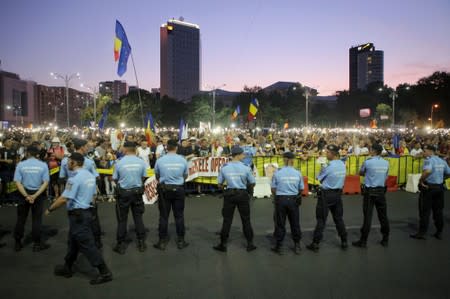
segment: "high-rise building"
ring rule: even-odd
[[[167,23],[162,25],[160,29],[160,89],[161,97],[166,96],[182,101],[190,100],[192,96],[198,94],[200,90],[201,68],[200,63],[201,52],[200,41],[200,30],[198,25],[185,22],[181,17],[180,20],[171,19]]]
[[[99,83],[99,93],[103,95],[110,95],[112,99],[113,103],[118,103],[120,98],[128,93],[128,86],[126,82],[124,81],[117,80],[113,81],[104,81]]]
[[[36,91],[36,83],[32,81],[21,80],[18,74],[4,71],[0,71],[0,116],[1,126],[9,126],[13,124],[17,126],[28,126],[29,124],[37,122],[37,114]]]
[[[52,123],[63,127],[67,126],[67,111],[66,88],[64,87],[37,85],[38,123],[45,124]],[[82,114],[84,109],[90,105],[93,105],[92,101],[92,97],[91,93],[83,92],[70,88],[68,89],[69,95],[69,106],[70,118],[69,116],[70,125],[81,126],[88,125],[87,121],[82,121]]]
[[[358,90],[366,90],[368,83],[377,82],[384,83],[384,55],[383,51],[375,50],[375,47],[373,43],[368,43],[349,48],[349,87],[350,91]]]

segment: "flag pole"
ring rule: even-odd
[[[130,51],[130,54],[132,62],[137,85],[138,95],[140,107],[141,115],[142,120],[143,128],[145,128],[145,124],[143,112],[143,109],[141,97],[139,84],[136,70],[134,60],[132,51]]]

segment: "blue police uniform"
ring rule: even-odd
[[[102,248],[101,233],[101,226],[99,221],[98,210],[98,206],[95,202],[91,204],[92,218],[92,229],[95,239],[96,245],[98,248]],[[61,163],[59,175],[59,178],[66,180],[71,177],[75,176],[75,172],[68,169],[68,157],[64,157]],[[97,171],[96,166],[94,161],[87,157],[84,157],[84,160],[82,168],[86,170],[92,174],[96,179],[99,177],[99,173]]]
[[[245,156],[242,161],[242,163],[252,168],[253,168],[253,156],[255,156],[257,152],[255,147],[254,147],[250,145],[244,145],[246,146],[242,146],[243,151]]]
[[[182,156],[172,152],[169,152],[156,161],[154,169],[155,174],[159,181],[158,190],[159,197],[158,204],[160,214],[159,221],[159,233],[160,245],[167,242],[168,236],[168,220],[171,208],[175,219],[176,231],[178,238],[178,248],[183,248],[185,232],[184,216],[185,200],[184,181],[188,174],[188,165],[186,159]],[[164,247],[158,246],[155,243],[155,248],[164,249]]]
[[[26,160],[19,163],[16,168],[14,175],[14,181],[22,184],[28,195],[32,195],[36,193],[45,182],[49,182],[49,172],[47,164],[33,157],[31,157]],[[35,199],[33,204],[30,203],[23,198],[19,200],[17,208],[17,221],[14,234],[15,236],[16,242],[20,242],[24,234],[24,228],[30,208],[32,212],[32,239],[35,245],[40,244],[41,240],[40,240],[42,220],[42,216],[44,208],[45,195],[45,191]]]
[[[346,171],[345,164],[340,160],[331,160],[328,166],[323,167],[318,177],[321,185],[318,195],[318,199],[316,209],[316,218],[317,222],[313,238],[313,243],[319,244],[323,237],[323,231],[325,227],[329,211],[331,212],[339,235],[341,239],[343,248],[347,248],[347,234],[343,218],[343,207],[341,195],[345,179]]]
[[[301,238],[301,232],[299,220],[299,206],[301,203],[301,192],[304,188],[303,176],[300,171],[297,170],[290,166],[286,166],[273,173],[271,188],[275,191],[275,236],[277,244],[273,250],[279,252],[286,233],[285,224],[287,216],[290,224],[292,237],[295,244],[298,246]]]
[[[255,181],[250,167],[239,161],[231,161],[226,164],[220,169],[218,177],[218,184],[223,186],[226,182],[227,188],[224,192],[224,199],[222,212],[223,218],[223,223],[221,233],[221,244],[224,248],[229,236],[229,234],[233,219],[235,207],[237,207],[241,218],[244,234],[248,243],[247,250],[252,250],[256,248],[253,244],[253,239],[254,235],[250,219],[250,198]],[[232,154],[234,150],[242,154],[242,149],[233,149]]]
[[[116,251],[120,253],[125,249],[124,245],[127,233],[127,225],[128,213],[130,209],[132,213],[135,225],[136,233],[138,241],[138,247],[140,251],[144,251],[146,247],[144,243],[145,233],[145,229],[143,221],[143,214],[145,210],[144,203],[142,198],[143,190],[143,178],[147,177],[146,164],[143,160],[133,155],[125,155],[115,166],[113,174],[113,179],[118,182],[118,199],[116,203],[116,213],[118,223],[117,234],[117,243]]]
[[[385,182],[388,176],[389,166],[388,162],[379,156],[375,156],[366,160],[363,164],[360,170],[360,175],[364,175],[363,202],[363,210],[364,220],[361,229],[361,237],[359,241],[353,243],[354,246],[361,247],[365,247],[366,245],[368,236],[371,229],[373,211],[373,207],[375,206],[379,220],[381,228],[380,230],[383,238],[381,242],[382,246],[387,246],[390,229],[387,214],[387,207],[385,193],[386,193]]]
[[[101,273],[110,273],[105,264],[100,252],[96,246],[92,229],[92,214],[91,207],[93,199],[96,193],[96,178],[91,172],[84,168],[80,168],[71,174],[74,175],[69,178],[62,196],[67,199],[67,207],[69,219],[69,232],[68,251],[65,257],[66,266],[70,269],[76,260],[79,252],[85,255],[92,266],[99,268]]]
[[[419,197],[419,213],[420,219],[419,234],[421,239],[425,235],[428,229],[430,215],[432,210],[436,232],[435,236],[440,240],[444,224],[443,212],[444,204],[444,176],[450,175],[450,168],[444,160],[434,155],[426,158],[423,167],[423,172],[430,172],[424,183],[428,188],[420,188],[421,190]]]

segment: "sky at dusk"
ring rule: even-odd
[[[202,64],[201,89],[227,84],[224,89],[238,91],[245,85],[264,87],[277,81],[292,81],[301,83],[318,89],[321,95],[333,94],[337,90],[348,89],[348,50],[350,46],[372,41],[376,48],[384,51],[384,71],[385,83],[393,87],[402,82],[413,83],[437,70],[450,72],[450,0],[382,0],[378,1],[322,0],[309,1],[297,0],[229,0],[225,1],[209,0],[134,1],[102,0],[42,0],[38,1],[2,0],[0,4],[0,57],[2,69],[17,73],[23,78],[49,85],[63,85],[49,76],[50,71],[65,74],[81,72],[81,79],[72,81],[71,86],[80,89],[80,82],[94,87],[101,81],[122,79],[132,86],[136,84],[130,58],[127,72],[122,78],[118,77],[113,57],[113,41],[116,18],[122,23],[128,36],[136,65],[140,87],[148,89],[160,86],[159,62],[160,53],[159,27],[169,19],[183,16],[185,21],[198,24],[201,30]]]

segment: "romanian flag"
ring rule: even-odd
[[[118,68],[117,72],[120,77],[126,72],[127,68],[127,64],[128,58],[131,52],[131,47],[129,43],[125,32],[123,27],[120,22],[116,20],[116,24],[115,33],[116,35],[114,43],[114,58],[116,63],[118,60]]]
[[[233,120],[237,120],[235,119],[239,116],[237,115],[240,115],[240,105],[238,105],[233,113],[232,112],[231,119]]]
[[[147,118],[147,126],[145,130],[145,135],[149,146],[156,146],[155,135],[154,131],[155,132],[153,119],[151,113],[148,113]]]
[[[256,114],[258,111],[259,103],[257,99],[255,98],[253,99],[252,99],[250,103],[248,117],[248,121],[253,121],[255,118]]]

